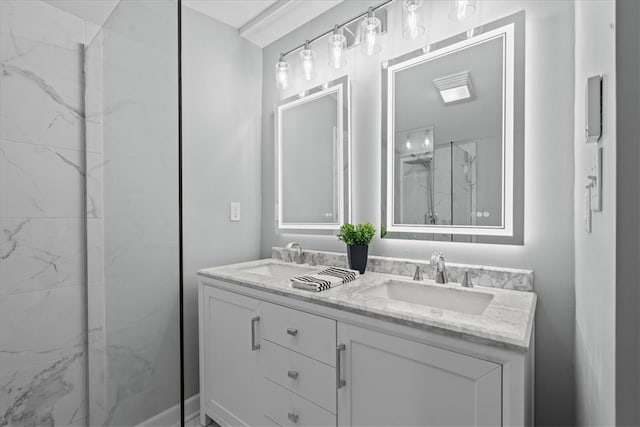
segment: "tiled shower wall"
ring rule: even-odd
[[[0,243],[0,425],[85,425],[86,368],[85,339],[86,294],[84,197],[85,185],[84,102],[83,61],[84,45],[93,29],[83,21],[40,1],[2,1],[0,7],[0,226],[2,231]]]

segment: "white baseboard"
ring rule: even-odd
[[[135,427],[180,427],[180,405],[178,404],[144,421]],[[186,423],[199,415],[199,394],[197,394],[185,400],[185,423]]]

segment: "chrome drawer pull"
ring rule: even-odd
[[[297,414],[292,413],[288,413],[288,418],[291,422],[296,423],[298,422],[299,415]]]
[[[340,377],[342,376],[341,372],[341,354],[346,348],[345,344],[341,344],[337,346],[336,347],[336,385],[337,389],[339,389],[346,385],[346,381]]]
[[[255,328],[258,321],[259,323],[260,317],[258,316],[251,318],[251,350],[254,351],[260,349],[260,344],[256,344],[256,337]]]
[[[288,370],[287,376],[292,379],[297,379],[299,375],[298,371],[292,370]]]
[[[292,336],[297,336],[298,332],[298,329],[290,328],[287,329],[287,334],[291,335]]]

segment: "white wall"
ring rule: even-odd
[[[615,331],[616,189],[616,157],[615,36],[615,2],[605,1],[577,2],[575,14],[575,116],[574,142],[575,146],[574,197],[575,281],[576,310],[575,314],[576,402],[577,424],[582,425],[613,425],[615,421]],[[603,75],[603,136],[599,143],[586,144],[584,139],[585,119],[585,88],[587,78],[596,75]],[[588,174],[598,147],[603,147],[602,211],[592,213],[592,230],[590,234],[584,231],[584,192]]]
[[[471,25],[493,20],[526,9],[525,154],[525,233],[524,246],[513,246],[374,239],[371,254],[426,259],[436,250],[442,250],[450,261],[534,269],[535,273],[535,289],[539,297],[536,319],[536,418],[539,425],[571,425],[574,421],[574,355],[573,180],[574,65],[573,61],[574,17],[573,2],[482,1],[472,23],[457,24],[447,20],[448,2],[427,2],[430,12],[427,18],[430,40],[435,41],[464,31]],[[423,46],[427,39],[411,42],[400,37],[399,1],[390,8],[391,34],[382,37],[383,51],[378,57],[366,58],[356,49],[348,53],[349,66],[339,72],[327,72],[325,41],[312,45],[318,51],[319,75],[315,85],[348,73],[352,81],[353,199],[354,222],[380,223],[380,62]],[[295,240],[307,248],[344,251],[344,245],[332,236],[285,235],[276,233],[274,216],[273,105],[279,99],[300,91],[304,88],[296,78],[290,90],[278,94],[274,81],[274,65],[279,54],[365,10],[372,2],[348,0],[264,49],[262,190],[263,210],[261,256],[269,256],[271,247]]]
[[[184,261],[185,365],[186,397],[198,393],[197,269],[255,259],[260,255],[261,200],[260,190],[261,168],[260,126],[261,120],[262,50],[239,36],[237,30],[186,7],[183,10],[182,42],[183,48],[183,156]],[[229,222],[229,204],[233,201],[241,202],[241,222]]]
[[[84,425],[86,387],[84,237],[84,117],[83,48],[87,26],[84,21],[39,1],[26,2],[2,0],[0,4],[0,226],[2,233],[0,240],[0,425]]]

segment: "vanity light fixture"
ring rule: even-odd
[[[379,42],[379,38],[387,29],[388,22],[385,8],[396,0],[386,0],[374,7],[369,7],[368,11],[360,14],[309,40],[302,44],[280,54],[279,60],[276,64],[276,84],[279,90],[286,89],[290,84],[290,64],[286,62],[286,57],[294,52],[299,51],[299,62],[303,78],[308,81],[313,80],[317,75],[316,62],[315,64],[316,54],[309,45],[328,36],[328,62],[329,66],[336,69],[343,68],[347,63],[345,55],[347,48],[361,44],[362,53],[368,56],[374,55],[382,51]],[[423,19],[418,13],[415,21],[418,25],[417,30],[420,34],[420,26]],[[411,8],[418,7],[424,2],[420,1],[408,1],[412,4]],[[378,10],[383,10],[379,18],[374,14]]]
[[[315,70],[315,52],[311,48],[308,39],[305,43],[304,48],[301,50],[299,55],[301,68],[305,80],[310,81],[316,78],[317,74]]]
[[[346,45],[347,41],[346,37],[343,32],[342,28],[337,25],[335,25],[333,32],[329,38],[328,46],[329,66],[336,69],[339,69],[345,66],[347,62],[345,58]]]
[[[447,104],[468,100],[473,97],[470,74],[467,70],[462,72],[439,78],[432,80],[437,89],[444,103]]]
[[[285,54],[281,54],[278,61],[275,66],[276,71],[275,75],[277,88],[283,90],[288,88],[289,84],[290,66],[287,62]]]
[[[407,151],[410,151],[412,146],[411,141],[411,134],[408,134],[406,139],[406,143],[405,143]]]
[[[453,0],[451,3],[449,18],[454,21],[459,22],[464,20],[468,18],[474,14],[476,10],[476,0]]]
[[[421,0],[404,0],[402,12],[403,20],[403,37],[406,39],[415,40],[416,39],[425,33],[423,3]]]
[[[361,52],[368,56],[373,56],[381,51],[381,47],[379,43],[379,38],[381,30],[381,21],[375,15],[374,8],[370,7],[367,14],[362,21],[361,26],[363,36]]]

